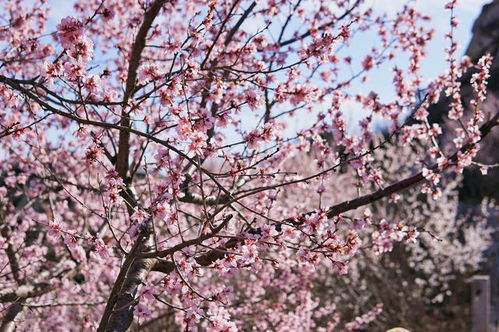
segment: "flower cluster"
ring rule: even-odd
[[[74,50],[76,45],[82,41],[84,28],[83,24],[79,19],[69,16],[62,19],[60,23],[57,26],[58,36],[63,47],[67,49]]]
[[[479,101],[484,101],[486,97],[487,87],[487,81],[490,76],[489,71],[492,64],[492,56],[488,53],[481,57],[478,62],[477,67],[479,71],[478,73],[474,73],[471,78],[470,82],[474,90],[477,95]]]
[[[124,184],[122,179],[116,170],[112,169],[107,172],[105,176],[103,185],[104,193],[103,197],[105,205],[109,207],[119,205],[123,202],[120,192],[122,189]]]

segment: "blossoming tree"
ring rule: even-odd
[[[398,201],[413,186],[437,200],[442,196],[442,174],[461,171],[470,165],[499,116],[481,111],[492,56],[486,54],[476,63],[456,57],[454,1],[444,4],[449,14],[447,68],[429,84],[421,79],[420,64],[433,33],[428,18],[409,6],[392,16],[376,12],[362,1],[285,1],[75,0],[74,11],[50,32],[47,1],[1,1],[0,54],[0,136],[1,140],[0,221],[0,301],[2,308],[2,329],[125,331],[132,323],[143,324],[162,317],[172,317],[172,323],[184,330],[231,331],[248,329],[289,331],[318,329],[328,331],[338,326],[353,330],[373,321],[382,307],[366,308],[354,322],[340,322],[332,299],[319,302],[304,287],[322,267],[344,275],[360,247],[371,248],[380,253],[391,250],[394,242],[416,241],[422,228],[370,213],[367,205],[384,200]],[[427,147],[407,173],[381,168],[374,152],[384,145],[411,145],[415,140]],[[439,147],[440,126],[428,124],[428,109],[443,93],[452,98],[447,117],[460,125],[452,132],[454,144],[450,152]],[[393,75],[394,98],[385,101],[377,90],[360,91],[352,85],[368,81],[377,69]],[[328,195],[328,182],[343,166],[355,169],[348,190],[337,196]],[[465,114],[460,97],[460,77],[469,70],[475,94],[472,114]],[[350,131],[344,106],[355,102],[363,109],[358,131]],[[378,46],[367,50],[360,45],[353,57],[344,51],[356,46],[354,35],[376,35]],[[382,142],[374,143],[373,121],[387,120],[392,135]],[[285,164],[311,150],[316,156],[307,169],[290,169]],[[270,296],[278,300],[273,307],[261,302]],[[325,132],[333,136],[333,147],[324,137]],[[301,204],[316,196],[311,207]]]
[[[386,238],[383,233],[366,226],[362,219],[352,219],[355,232],[360,238],[370,238],[370,245],[363,246],[349,263],[347,275],[332,273],[327,265],[316,266],[313,274],[307,275],[308,283],[300,285],[300,290],[310,292],[316,306],[320,308],[324,302],[334,300],[335,316],[351,320],[349,327],[365,327],[366,321],[352,318],[367,308],[383,303],[382,311],[369,326],[368,330],[385,331],[387,327],[402,326],[410,330],[439,331],[455,330],[462,331],[469,330],[469,288],[465,281],[481,267],[480,263],[486,259],[485,249],[490,248],[492,228],[487,226],[486,218],[498,211],[484,201],[481,214],[469,219],[469,213],[462,215],[457,211],[459,203],[457,187],[462,181],[463,175],[443,178],[442,196],[437,201],[421,193],[418,187],[409,188],[396,200],[379,201],[371,205],[366,215],[369,219],[375,214],[381,225],[389,222],[402,224],[422,233],[417,239],[413,239],[408,243],[393,241],[392,237]],[[328,190],[322,193],[307,193],[308,187],[297,185],[286,188],[281,202],[290,206],[300,205],[301,209],[313,209],[320,194],[325,201],[340,201],[344,195],[355,196],[357,188],[351,184],[356,175],[354,167],[345,167],[343,171],[327,179],[323,184]],[[418,143],[407,146],[388,145],[373,152],[374,164],[384,172],[387,181],[410,175],[423,149]],[[287,170],[299,169],[312,171],[316,155],[312,152],[289,159],[285,164]],[[266,305],[276,307],[275,302],[281,299],[272,298],[272,292],[266,292]],[[262,280],[265,288],[276,287],[277,280]],[[342,216],[348,219],[350,215],[346,214]]]

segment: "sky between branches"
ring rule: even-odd
[[[449,41],[444,36],[449,30],[449,11],[444,9],[445,0],[367,0],[362,6],[374,8],[376,13],[384,12],[389,15],[394,15],[402,9],[404,5],[410,4],[423,13],[428,15],[433,19],[430,23],[435,30],[435,35],[432,41],[427,45],[428,55],[421,61],[421,73],[423,77],[422,87],[433,78],[446,71],[448,65],[445,61],[445,47],[449,46]],[[358,79],[354,81],[349,90],[363,92],[373,90],[379,94],[381,101],[386,101],[394,99],[396,95],[392,85],[393,74],[390,69],[394,64],[405,69],[407,65],[407,57],[402,57],[380,68],[371,71],[367,82],[362,82]],[[460,25],[454,31],[455,40],[460,44],[458,55],[463,55],[472,36],[472,26],[485,4],[490,3],[492,0],[459,0],[455,13]],[[354,61],[351,66],[345,64],[339,69],[346,74],[360,70],[360,60],[370,49],[376,45],[375,32],[371,32],[354,35],[348,48],[340,50],[342,56],[349,55],[359,61]],[[65,16],[77,16],[73,8],[74,0],[49,0],[47,6],[50,10],[47,29],[47,33],[56,31],[56,26]],[[343,104],[343,112],[346,116],[350,130],[356,131],[358,127],[357,122],[368,114],[362,111],[361,105],[353,102]],[[315,115],[305,114],[301,112],[294,118],[294,122],[289,123],[289,133],[296,133],[299,129],[309,126],[316,120]],[[264,22],[248,19],[242,27],[247,31],[256,32],[264,26]],[[253,113],[248,112],[244,119],[250,129],[258,120]],[[388,124],[375,120],[373,125],[383,128]],[[317,112],[325,110],[330,106],[326,103],[318,107]],[[314,6],[314,0],[306,0],[304,6]],[[229,141],[233,138],[235,133],[224,133]],[[99,61],[97,52],[94,59]],[[292,25],[289,30],[293,30]]]

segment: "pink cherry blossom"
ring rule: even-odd
[[[68,49],[72,49],[75,44],[83,34],[83,23],[79,20],[77,18],[69,16],[62,19],[60,23],[57,26],[58,32],[58,36],[63,47]]]

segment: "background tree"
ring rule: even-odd
[[[380,201],[370,206],[370,218],[377,218],[379,223],[394,222],[409,226],[421,233],[418,239],[396,243],[369,229],[364,235],[365,227],[363,219],[352,219],[361,238],[372,236],[373,244],[359,248],[359,253],[349,265],[349,273],[345,275],[332,274],[327,268],[319,269],[309,287],[314,297],[324,302],[334,299],[335,312],[341,317],[350,317],[361,314],[363,309],[383,302],[383,309],[368,330],[385,330],[389,327],[403,326],[410,330],[440,331],[445,330],[465,331],[470,329],[469,322],[470,296],[466,279],[481,268],[480,263],[485,260],[485,250],[490,247],[492,228],[487,226],[488,213],[497,213],[490,201],[483,201],[482,212],[471,217],[459,214],[458,185],[462,180],[462,175],[455,178],[442,178],[445,184],[441,199],[434,200],[421,193],[418,188],[407,189],[395,200]],[[418,156],[423,154],[421,147],[415,145],[411,147],[388,146],[374,152],[375,160],[381,161],[379,167],[387,174],[407,175],[411,173]],[[327,189],[321,198],[327,201],[340,200],[344,194],[355,195],[355,188],[351,183],[355,176],[355,170],[350,168],[329,179],[325,185]],[[303,196],[304,189],[288,197],[287,204],[294,205],[298,201],[311,205],[318,197],[311,197],[307,200],[298,200],[296,196]],[[314,164],[314,157],[294,161],[293,165],[305,169]],[[345,188],[350,188],[350,194]]]

